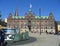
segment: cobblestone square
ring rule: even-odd
[[[10,46],[60,46],[59,43],[60,45],[60,35],[49,34],[43,33],[41,35],[38,33],[29,33],[30,37],[30,39],[25,41],[19,41],[15,43],[10,44]]]

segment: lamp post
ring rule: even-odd
[[[41,34],[41,8],[39,8],[39,12],[40,18],[40,36]]]
[[[1,10],[0,12],[0,21],[2,16],[1,14]]]

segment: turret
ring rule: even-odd
[[[8,19],[12,19],[12,13],[9,13]]]
[[[16,9],[15,14],[14,16],[18,16],[18,9]]]
[[[54,20],[54,17],[51,11],[49,15],[49,20]]]

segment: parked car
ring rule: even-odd
[[[5,33],[5,40],[13,40],[15,33],[16,35],[16,30],[14,29],[3,29]]]

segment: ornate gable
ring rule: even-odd
[[[54,16],[53,16],[52,12],[50,12],[49,17],[50,20],[54,20]]]
[[[28,12],[27,17],[26,15],[26,19],[34,19],[35,17],[32,12]]]

